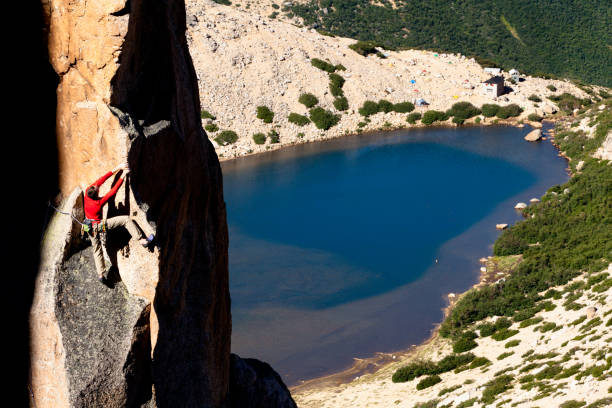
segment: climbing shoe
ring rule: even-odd
[[[150,246],[154,239],[154,235],[152,234],[150,234],[147,238],[143,238],[139,240],[143,247],[147,248]]]

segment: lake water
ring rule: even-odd
[[[495,127],[477,127],[454,129],[425,129],[353,136],[317,143],[294,146],[277,151],[222,163],[230,240],[230,285],[233,324],[232,351],[244,357],[258,358],[271,364],[289,385],[349,367],[353,358],[405,349],[426,339],[436,323],[440,323],[448,292],[463,292],[478,280],[479,268],[478,258],[492,254],[492,244],[500,232],[495,230],[495,223],[513,223],[522,217],[513,209],[514,203],[541,196],[550,186],[567,181],[566,164],[548,140],[531,144],[521,139],[531,128]]]

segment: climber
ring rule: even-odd
[[[114,217],[103,220],[103,216],[102,209],[109,199],[115,195],[122,184],[129,171],[127,164],[122,164],[104,175],[87,188],[84,198],[85,224],[92,226],[88,229],[88,233],[91,239],[94,255],[94,259],[99,281],[105,284],[106,274],[101,237],[100,239],[100,233],[104,233],[108,230],[124,226],[128,231],[134,240],[142,236],[140,231],[132,219],[127,215]],[[98,194],[100,187],[109,177],[123,169],[123,175],[115,184],[105,196],[100,198]],[[146,248],[151,244],[154,238],[153,233],[147,238],[140,238],[138,242]]]

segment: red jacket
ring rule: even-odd
[[[85,193],[84,199],[84,203],[85,217],[92,220],[97,221],[101,221],[102,217],[102,208],[111,197],[116,194],[118,190],[122,184],[124,178],[121,178],[111,189],[105,196],[97,200],[91,199]],[[108,172],[90,186],[88,188],[93,186],[100,187],[108,178],[112,176],[113,172]]]

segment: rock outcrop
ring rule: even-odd
[[[533,142],[535,141],[539,141],[542,137],[542,131],[539,129],[535,129],[528,133],[524,138],[527,141]]]
[[[116,286],[111,290],[97,282],[90,248],[82,246],[78,237],[80,226],[67,215],[55,214],[47,227],[30,316],[31,396],[36,407],[95,406],[223,406],[228,400],[231,321],[227,263],[227,230],[219,161],[200,124],[197,84],[185,37],[185,13],[183,1],[152,2],[120,0],[100,3],[53,0],[45,3],[50,61],[59,78],[56,123],[62,208],[79,218],[80,190],[125,159],[133,172],[109,206],[107,215],[130,214],[144,231],[156,232],[158,247],[151,251],[129,242],[123,234],[108,235],[108,252],[116,271]]]
[[[289,391],[282,381],[280,377],[272,368],[269,364],[255,359],[242,359],[238,356],[232,353],[231,357],[230,382],[230,408],[268,408],[272,407],[297,408],[297,407],[291,396]]]

